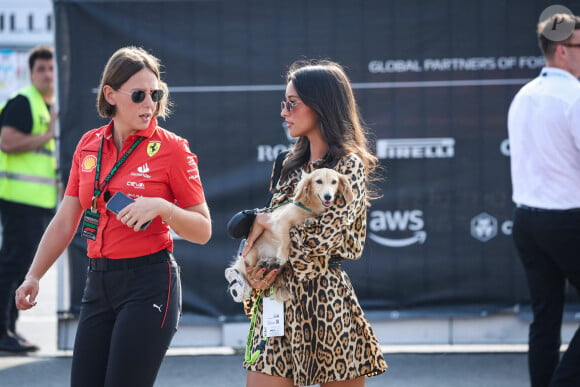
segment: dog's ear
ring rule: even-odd
[[[306,173],[303,170],[302,174],[301,179],[296,187],[294,194],[293,200],[299,202],[304,201],[310,194],[311,190],[311,182],[312,180],[310,174]]]
[[[354,195],[353,193],[347,177],[343,174],[339,174],[339,190],[343,195],[347,204],[353,201],[354,199]]]

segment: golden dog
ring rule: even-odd
[[[269,271],[283,266],[288,260],[290,244],[289,228],[304,224],[308,219],[319,216],[329,208],[336,198],[337,194],[342,194],[347,204],[353,200],[353,194],[347,178],[333,169],[321,168],[309,173],[304,173],[296,188],[294,198],[274,208],[271,212],[270,220],[271,228],[265,230],[258,238],[244,260],[241,254],[237,256],[236,260],[226,271],[226,277],[230,284],[230,291],[235,301],[240,302],[248,298],[251,292],[251,288],[245,277],[240,276],[239,273],[246,273],[246,266],[265,268]],[[278,276],[273,285],[275,298],[280,301],[288,300],[291,295],[282,278]]]

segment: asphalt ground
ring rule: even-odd
[[[467,353],[445,352],[428,353],[384,353],[389,366],[388,371],[381,375],[367,379],[367,386],[372,387],[386,386],[393,387],[518,387],[529,386],[525,353],[519,352],[508,353],[486,352]],[[171,349],[160,370],[155,387],[206,387],[210,386],[227,387],[245,386],[245,371],[242,367],[242,354],[171,354]],[[70,354],[40,355],[23,356],[0,356],[0,385],[4,387],[64,387],[69,385],[69,376],[71,361]]]
[[[367,379],[367,387],[385,386],[392,387],[529,387],[526,355],[527,345],[434,345],[426,346],[414,345],[410,346],[385,346],[382,351],[389,366],[387,373]],[[30,341],[40,346],[40,351],[29,355],[16,356],[0,352],[0,387],[65,387],[69,385],[72,352],[59,350],[56,343],[57,329],[57,269],[55,265],[42,280],[37,306],[29,311],[21,313],[17,330]],[[245,386],[245,371],[242,366],[243,354],[231,348],[221,347],[205,348],[170,348],[158,375],[155,387],[230,387]]]

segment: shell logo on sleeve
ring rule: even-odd
[[[92,155],[88,155],[83,159],[82,164],[82,171],[85,172],[90,172],[95,168],[97,161],[97,160],[96,156]]]

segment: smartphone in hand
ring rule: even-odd
[[[121,192],[116,192],[109,200],[106,204],[106,208],[115,214],[117,214],[124,208],[128,205],[134,202],[134,200],[125,194]],[[151,220],[148,221],[141,226],[141,230],[145,230],[151,222]]]

